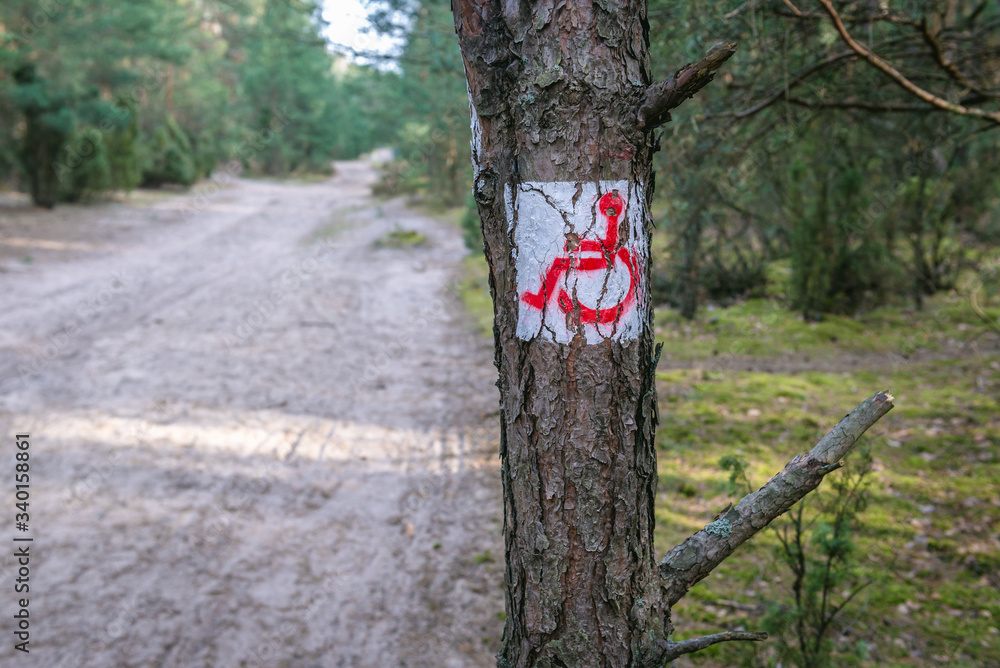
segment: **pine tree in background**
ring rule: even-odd
[[[19,156],[33,201],[39,206],[51,208],[59,201],[59,177],[54,166],[68,139],[76,128],[76,116],[67,105],[69,101],[66,95],[56,91],[48,80],[38,75],[33,65],[26,64],[13,73],[17,87],[10,93],[13,104],[24,116],[25,126],[20,145]]]

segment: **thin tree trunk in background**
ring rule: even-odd
[[[693,320],[697,312],[700,288],[699,273],[699,262],[701,250],[701,241],[703,221],[703,211],[699,206],[689,218],[688,224],[684,231],[683,238],[684,245],[681,271],[680,312],[683,318]]]

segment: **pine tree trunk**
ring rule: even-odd
[[[699,205],[691,214],[683,234],[683,255],[680,276],[680,315],[688,320],[693,320],[697,312],[700,289],[699,271],[703,216],[703,210]]]
[[[670,631],[669,610],[659,584],[652,544],[657,474],[654,447],[656,408],[652,319],[647,296],[652,143],[649,132],[636,130],[636,111],[650,82],[645,2],[566,3],[557,9],[548,4],[455,1],[456,22],[469,82],[473,121],[474,194],[482,221],[495,310],[496,364],[499,370],[505,515],[507,621],[498,666],[636,667],[657,654]]]

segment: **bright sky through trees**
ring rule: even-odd
[[[344,53],[356,61],[363,63],[371,61],[357,56],[358,53],[365,52],[390,53],[399,49],[400,45],[396,39],[376,33],[373,29],[369,29],[368,15],[370,11],[365,5],[364,0],[324,0],[324,17],[329,23],[326,35],[337,51]]]

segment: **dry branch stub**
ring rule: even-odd
[[[764,486],[746,496],[723,516],[669,551],[660,563],[660,569],[671,605],[681,599],[693,585],[707,576],[740,545],[758,532],[819,485],[825,475],[843,465],[842,460],[866,430],[893,408],[893,396],[884,391],[875,394],[850,412],[807,453],[796,456]]]

